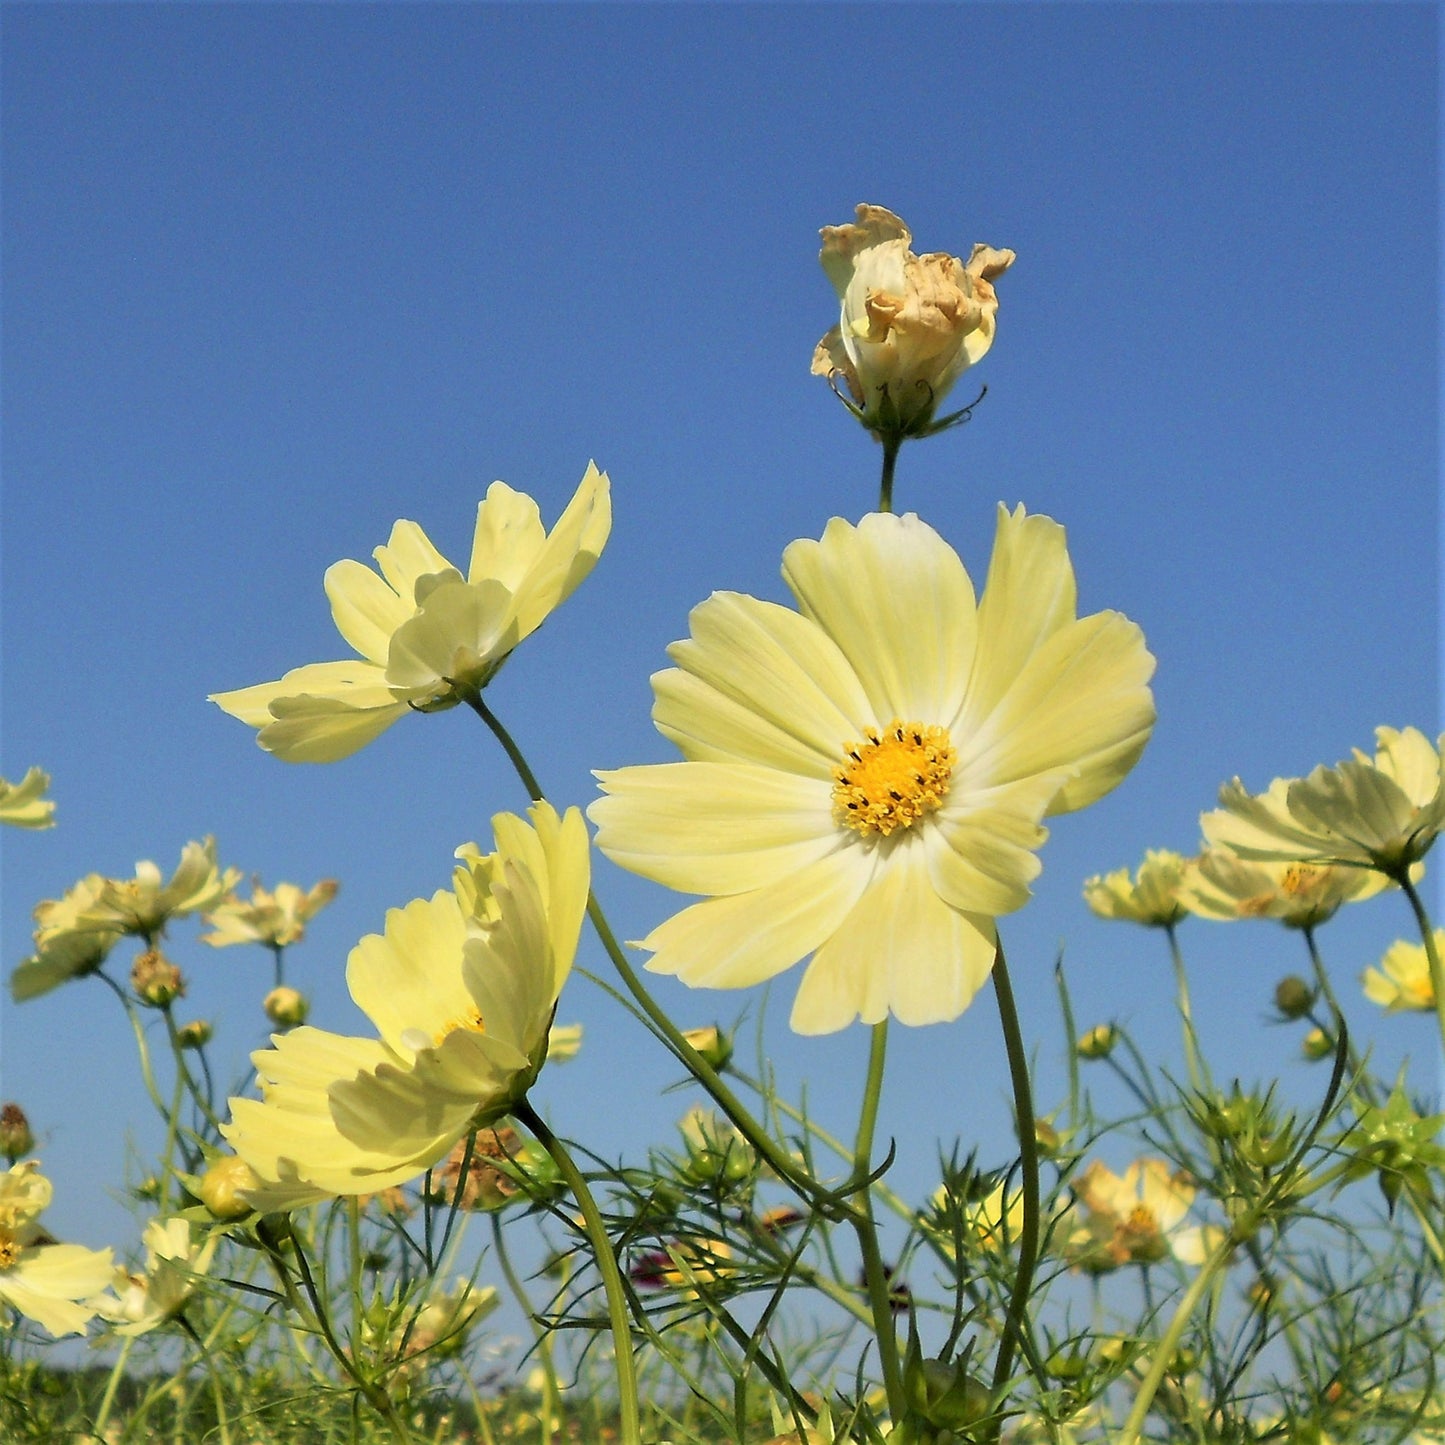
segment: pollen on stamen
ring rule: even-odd
[[[833,804],[835,821],[864,835],[888,836],[898,829],[909,827],[943,804],[957,757],[945,728],[894,719],[884,729],[868,728],[862,741],[849,742],[842,750],[844,760],[834,771]]]

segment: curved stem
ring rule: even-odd
[[[1335,1019],[1342,1019],[1344,1015],[1320,955],[1313,926],[1305,926],[1302,930],[1306,943],[1315,982],[1320,994]],[[1367,1104],[1375,1104],[1374,1092],[1362,1070],[1360,1060],[1351,1038],[1347,1038],[1348,1047],[1347,1060],[1353,1082],[1352,1087],[1357,1089]]]
[[[604,1221],[584,1177],[565,1147],[525,1099],[513,1109],[513,1116],[525,1125],[542,1144],[557,1166],[579,1206],[606,1292],[616,1363],[622,1445],[641,1445],[640,1416],[627,1294],[615,1251]]]
[[[868,1180],[885,1063],[888,1025],[886,1017],[872,1028],[868,1068],[852,1162],[852,1178],[861,1183],[853,1195],[854,1211],[853,1222],[863,1260],[865,1278],[891,1419],[896,1423],[902,1421],[906,1405],[888,1273],[881,1254],[872,1207],[872,1190]]]
[[[1435,931],[1428,913],[1406,869],[1400,875],[1398,881],[1409,902],[1417,922],[1425,951],[1430,977],[1435,1009],[1442,1037],[1442,1049],[1445,1049],[1445,971],[1435,939]]]
[[[1032,1094],[1027,1057],[1001,939],[996,939],[996,954],[992,978],[1014,1095],[1017,1136],[1019,1140],[1023,1213],[1017,1270],[994,1371],[991,1390],[995,1422],[989,1433],[995,1440],[1003,1419],[998,1410],[1012,1373],[1014,1353],[1025,1349],[1025,1324],[1039,1250],[1041,1207],[1040,1169]]]
[[[487,726],[502,747],[522,783],[527,790],[532,801],[539,802],[544,799],[544,791],[519,748],[509,733],[488,707],[480,693],[470,695],[464,700]]]
[[[93,1426],[93,1431],[96,1438],[105,1438],[105,1430],[119,1384],[124,1374],[125,1365],[135,1340],[136,1336],[128,1336],[123,1339],[104,1392]]]

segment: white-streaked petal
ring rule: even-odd
[[[714,896],[751,891],[813,862],[838,846],[829,782],[749,764],[684,762],[628,768],[596,774],[606,795],[592,803],[588,815],[598,829],[597,846],[621,866],[683,892]]]
[[[861,682],[880,726],[895,718],[936,724],[951,721],[960,707],[973,659],[976,609],[972,585],[959,557],[933,529],[913,515],[871,514],[854,527],[837,517],[829,522],[821,541],[795,540],[784,552],[783,576],[798,599],[803,614],[818,623],[845,655]]]
[[[833,933],[867,887],[875,865],[869,849],[845,844],[819,861],[749,893],[708,900],[688,907],[656,928],[639,946],[655,952],[647,966],[651,971],[675,975],[693,987],[746,987],[774,976],[812,952]]]
[[[794,1031],[808,1035],[834,1032],[859,1019],[866,1024],[878,1023],[891,1011],[903,1024],[916,1025],[951,1020],[965,1010],[993,966],[995,937],[991,918],[950,909],[939,897],[932,884],[923,839],[910,837],[879,870],[870,886],[809,964],[795,999],[790,1022]]]

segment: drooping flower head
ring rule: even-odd
[[[111,1251],[54,1242],[36,1222],[40,1213],[50,1204],[53,1192],[50,1181],[39,1173],[39,1163],[33,1160],[15,1165],[0,1177],[0,1301],[40,1324],[54,1336],[83,1332],[96,1310],[91,1300],[110,1282],[114,1269]]]
[[[263,1181],[246,1195],[260,1209],[290,1208],[331,1195],[365,1195],[411,1179],[439,1161],[468,1130],[494,1123],[522,1100],[546,1058],[549,1032],[558,995],[572,965],[588,894],[589,866],[585,824],[576,808],[561,816],[543,802],[529,809],[530,823],[508,813],[492,819],[498,850],[487,857],[467,848],[454,887],[387,913],[384,934],[366,936],[351,953],[346,973],[351,996],[378,1028],[379,1039],[344,1037],[306,1026],[272,1038],[273,1048],[253,1055],[264,1100],[231,1099],[231,1120],[221,1130],[238,1155]]]
[[[1084,881],[1083,896],[1093,912],[1106,919],[1136,922],[1147,926],[1168,927],[1178,923],[1188,911],[1181,897],[1181,889],[1192,871],[1193,860],[1167,850],[1150,850],[1134,876],[1125,867],[1100,877],[1096,875]]]
[[[1319,863],[1245,861],[1226,848],[1205,848],[1181,891],[1182,902],[1196,915],[1226,921],[1251,918],[1275,919],[1290,928],[1314,928],[1329,920],[1345,902],[1372,897],[1390,885],[1386,877],[1370,870]]]
[[[357,751],[410,711],[441,711],[479,693],[510,654],[590,574],[611,529],[609,478],[591,465],[552,533],[546,533],[534,500],[496,481],[479,507],[467,575],[443,558],[416,522],[398,520],[386,545],[373,550],[379,573],[357,561],[343,560],[327,570],[324,584],[337,628],[360,658],[304,665],[275,681],[211,696],[223,710],[258,729],[258,744],[288,762],[331,762]]]
[[[10,979],[11,995],[17,1003],[42,995],[74,978],[83,977],[99,969],[123,934],[116,928],[102,929],[81,922],[100,897],[108,881],[100,874],[90,874],[78,881],[57,900],[44,900],[35,907],[35,953],[18,965]]]
[[[918,256],[911,251],[911,234],[899,217],[882,207],[859,204],[856,223],[822,228],[821,264],[840,298],[840,322],[818,342],[812,364],[813,374],[841,377],[865,426],[881,435],[920,436],[934,428],[937,406],[961,374],[982,358],[993,342],[998,301],[991,282],[1015,261],[1015,252],[975,244],[967,262],[942,252]]]
[[[99,1314],[113,1325],[118,1335],[135,1336],[149,1332],[180,1314],[195,1289],[197,1279],[208,1272],[218,1243],[215,1234],[206,1239],[194,1238],[191,1222],[178,1217],[167,1220],[152,1219],[142,1235],[146,1257],[144,1272],[135,1275],[123,1268],[117,1271],[113,1285],[114,1297],[104,1296],[95,1301]]]
[[[205,914],[214,931],[203,935],[201,940],[217,948],[252,941],[273,948],[283,948],[304,938],[306,924],[336,897],[339,886],[335,879],[322,879],[306,892],[290,882],[279,883],[274,892],[264,889],[256,878],[249,901],[232,895]]]
[[[1377,750],[1373,758],[1359,750],[1333,768],[1319,766],[1303,779],[1276,779],[1264,794],[1251,796],[1237,778],[1220,788],[1221,810],[1202,815],[1201,825],[1209,844],[1228,848],[1243,859],[1266,861],[1323,863],[1375,869],[1397,882],[1428,852],[1445,823],[1445,738],[1433,743],[1417,729],[1376,728]]]
[[[1061,526],[1020,509],[999,509],[997,540],[981,604],[955,552],[916,515],[873,514],[856,526],[834,518],[820,541],[795,541],[784,553],[783,573],[801,611],[733,593],[716,593],[691,613],[691,637],[668,650],[677,667],[654,676],[654,721],[686,761],[598,773],[605,795],[589,809],[603,852],[633,872],[705,898],[661,925],[639,945],[654,952],[648,968],[698,986],[746,988],[813,954],[791,1013],[797,1032],[824,1033],[891,1014],[910,1025],[953,1019],[964,1009],[994,964],[996,916],[1021,907],[1038,872],[1044,816],[1085,806],[1116,786],[1138,757],[1152,729],[1151,658],[1137,626],[1115,612],[1076,617],[1074,578]]]
[[[55,803],[43,796],[51,782],[50,775],[37,767],[31,767],[17,785],[0,777],[0,823],[28,829],[41,829],[54,827]]]

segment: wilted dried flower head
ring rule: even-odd
[[[518,1157],[523,1147],[521,1136],[511,1126],[479,1128],[468,1150],[468,1139],[464,1138],[457,1143],[443,1162],[432,1170],[432,1197],[448,1204],[457,1199],[459,1208],[476,1211],[488,1211],[501,1208],[522,1191],[516,1178],[499,1165],[499,1161],[509,1161]],[[463,1180],[463,1161],[467,1167]]]
[[[945,253],[913,254],[909,229],[897,215],[880,206],[859,204],[855,223],[822,228],[821,264],[840,297],[840,322],[817,343],[812,364],[813,374],[842,379],[860,421],[882,439],[929,435],[958,418],[936,419],[936,407],[962,373],[982,358],[993,342],[998,301],[991,282],[1015,261],[1015,252],[975,244],[966,262]]]
[[[0,1108],[0,1150],[12,1164],[22,1155],[29,1153],[34,1146],[34,1138],[26,1114],[16,1102],[5,1102]]]
[[[132,966],[130,977],[132,987],[140,1002],[150,1007],[163,1008],[185,994],[186,986],[180,970],[157,949],[148,949],[137,956]]]

